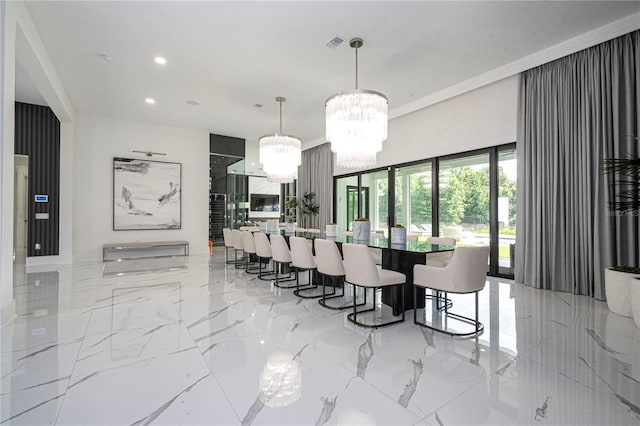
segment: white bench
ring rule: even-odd
[[[168,250],[178,248],[182,250],[182,254],[178,255],[189,256],[189,245],[188,241],[155,241],[153,242],[112,243],[103,245],[103,261],[129,259],[134,259],[146,257],[164,257],[177,255],[166,253]],[[115,258],[111,258],[107,255],[116,253],[119,255]],[[131,252],[128,257],[119,254],[127,254],[127,252]]]

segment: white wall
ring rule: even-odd
[[[1,164],[0,168],[1,200],[0,237],[2,241],[0,256],[0,305],[3,319],[12,316],[14,308],[13,299],[13,234],[14,158],[15,146],[14,142],[15,108],[15,42],[17,25],[12,3],[8,2],[2,2],[2,36],[3,40],[2,47],[2,95],[2,141],[0,145]]]
[[[209,142],[209,133],[142,122],[117,119],[81,113],[76,113],[74,135],[75,140],[73,161],[74,167],[73,198],[73,261],[102,259],[102,245],[106,243],[169,240],[188,240],[191,254],[208,253]],[[113,157],[146,158],[143,154],[135,154],[132,150],[163,152],[167,156],[153,156],[153,160],[182,163],[182,230],[112,231],[113,199]]]
[[[482,148],[516,141],[518,76],[513,76],[397,118],[389,121],[388,139],[383,144],[383,151],[378,154],[376,167],[380,167]],[[356,170],[339,168],[334,165],[334,175],[346,174]]]

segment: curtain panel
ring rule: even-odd
[[[569,292],[604,299],[604,268],[615,265],[639,266],[640,258],[640,218],[637,211],[623,214],[610,207],[615,198],[615,176],[602,173],[602,160],[609,158],[619,158],[626,155],[639,156],[638,143],[631,136],[640,134],[640,77],[639,30],[522,73],[520,78],[517,145],[518,165],[518,198],[517,215],[518,243],[516,251],[515,280],[537,288]]]
[[[298,170],[298,182],[297,187],[298,197],[300,197],[306,192],[314,192],[316,195],[316,201],[320,207],[318,215],[309,219],[305,225],[308,228],[318,228],[323,230],[325,225],[331,222],[333,209],[333,158],[329,142],[302,152],[302,160],[301,165]],[[298,212],[298,223],[300,224],[301,217]]]

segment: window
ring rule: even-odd
[[[489,153],[477,155],[466,156],[440,161],[439,174],[439,236],[456,238],[458,246],[473,246],[488,245],[490,241],[490,195],[489,172]]]
[[[516,237],[515,223],[516,207],[516,144],[509,144],[407,164],[394,166],[387,169],[362,172],[347,176],[334,177],[335,216],[341,231],[348,230],[356,217],[369,217],[373,230],[380,230],[389,236],[389,227],[399,223],[408,229],[408,234],[423,240],[430,236],[454,237],[460,246],[491,245],[491,253],[488,269],[490,275],[513,277],[514,257]]]
[[[419,240],[424,240],[433,234],[432,229],[432,166],[431,162],[403,167],[399,167],[395,169],[395,204],[394,208],[395,218],[395,224],[402,224],[407,230],[408,235],[413,235],[417,236]]]

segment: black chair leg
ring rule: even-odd
[[[369,324],[357,321],[357,314],[362,313],[374,311],[376,310],[376,292],[377,288],[372,288],[373,292],[373,307],[370,309],[366,309],[358,311],[356,307],[356,286],[352,284],[354,288],[353,294],[354,298],[353,313],[347,314],[347,319],[355,324],[363,327],[372,328],[376,328],[388,326],[397,323],[405,321],[405,315],[404,310],[402,311],[401,318],[396,320],[381,323],[377,323]],[[401,298],[404,306],[404,283],[399,285],[403,287],[401,291]],[[366,298],[366,291],[367,289],[363,287]]]
[[[416,286],[414,284],[414,324],[455,337],[467,337],[478,336],[484,331],[484,325],[479,320],[479,297],[478,292],[475,292],[475,318],[470,318],[448,311],[449,306],[445,302],[444,311],[440,314],[444,316],[444,328],[440,328],[429,325],[424,322],[418,321],[417,316],[416,296],[417,290]],[[463,333],[453,332],[448,329],[448,319],[453,319],[474,326],[474,331]]]

